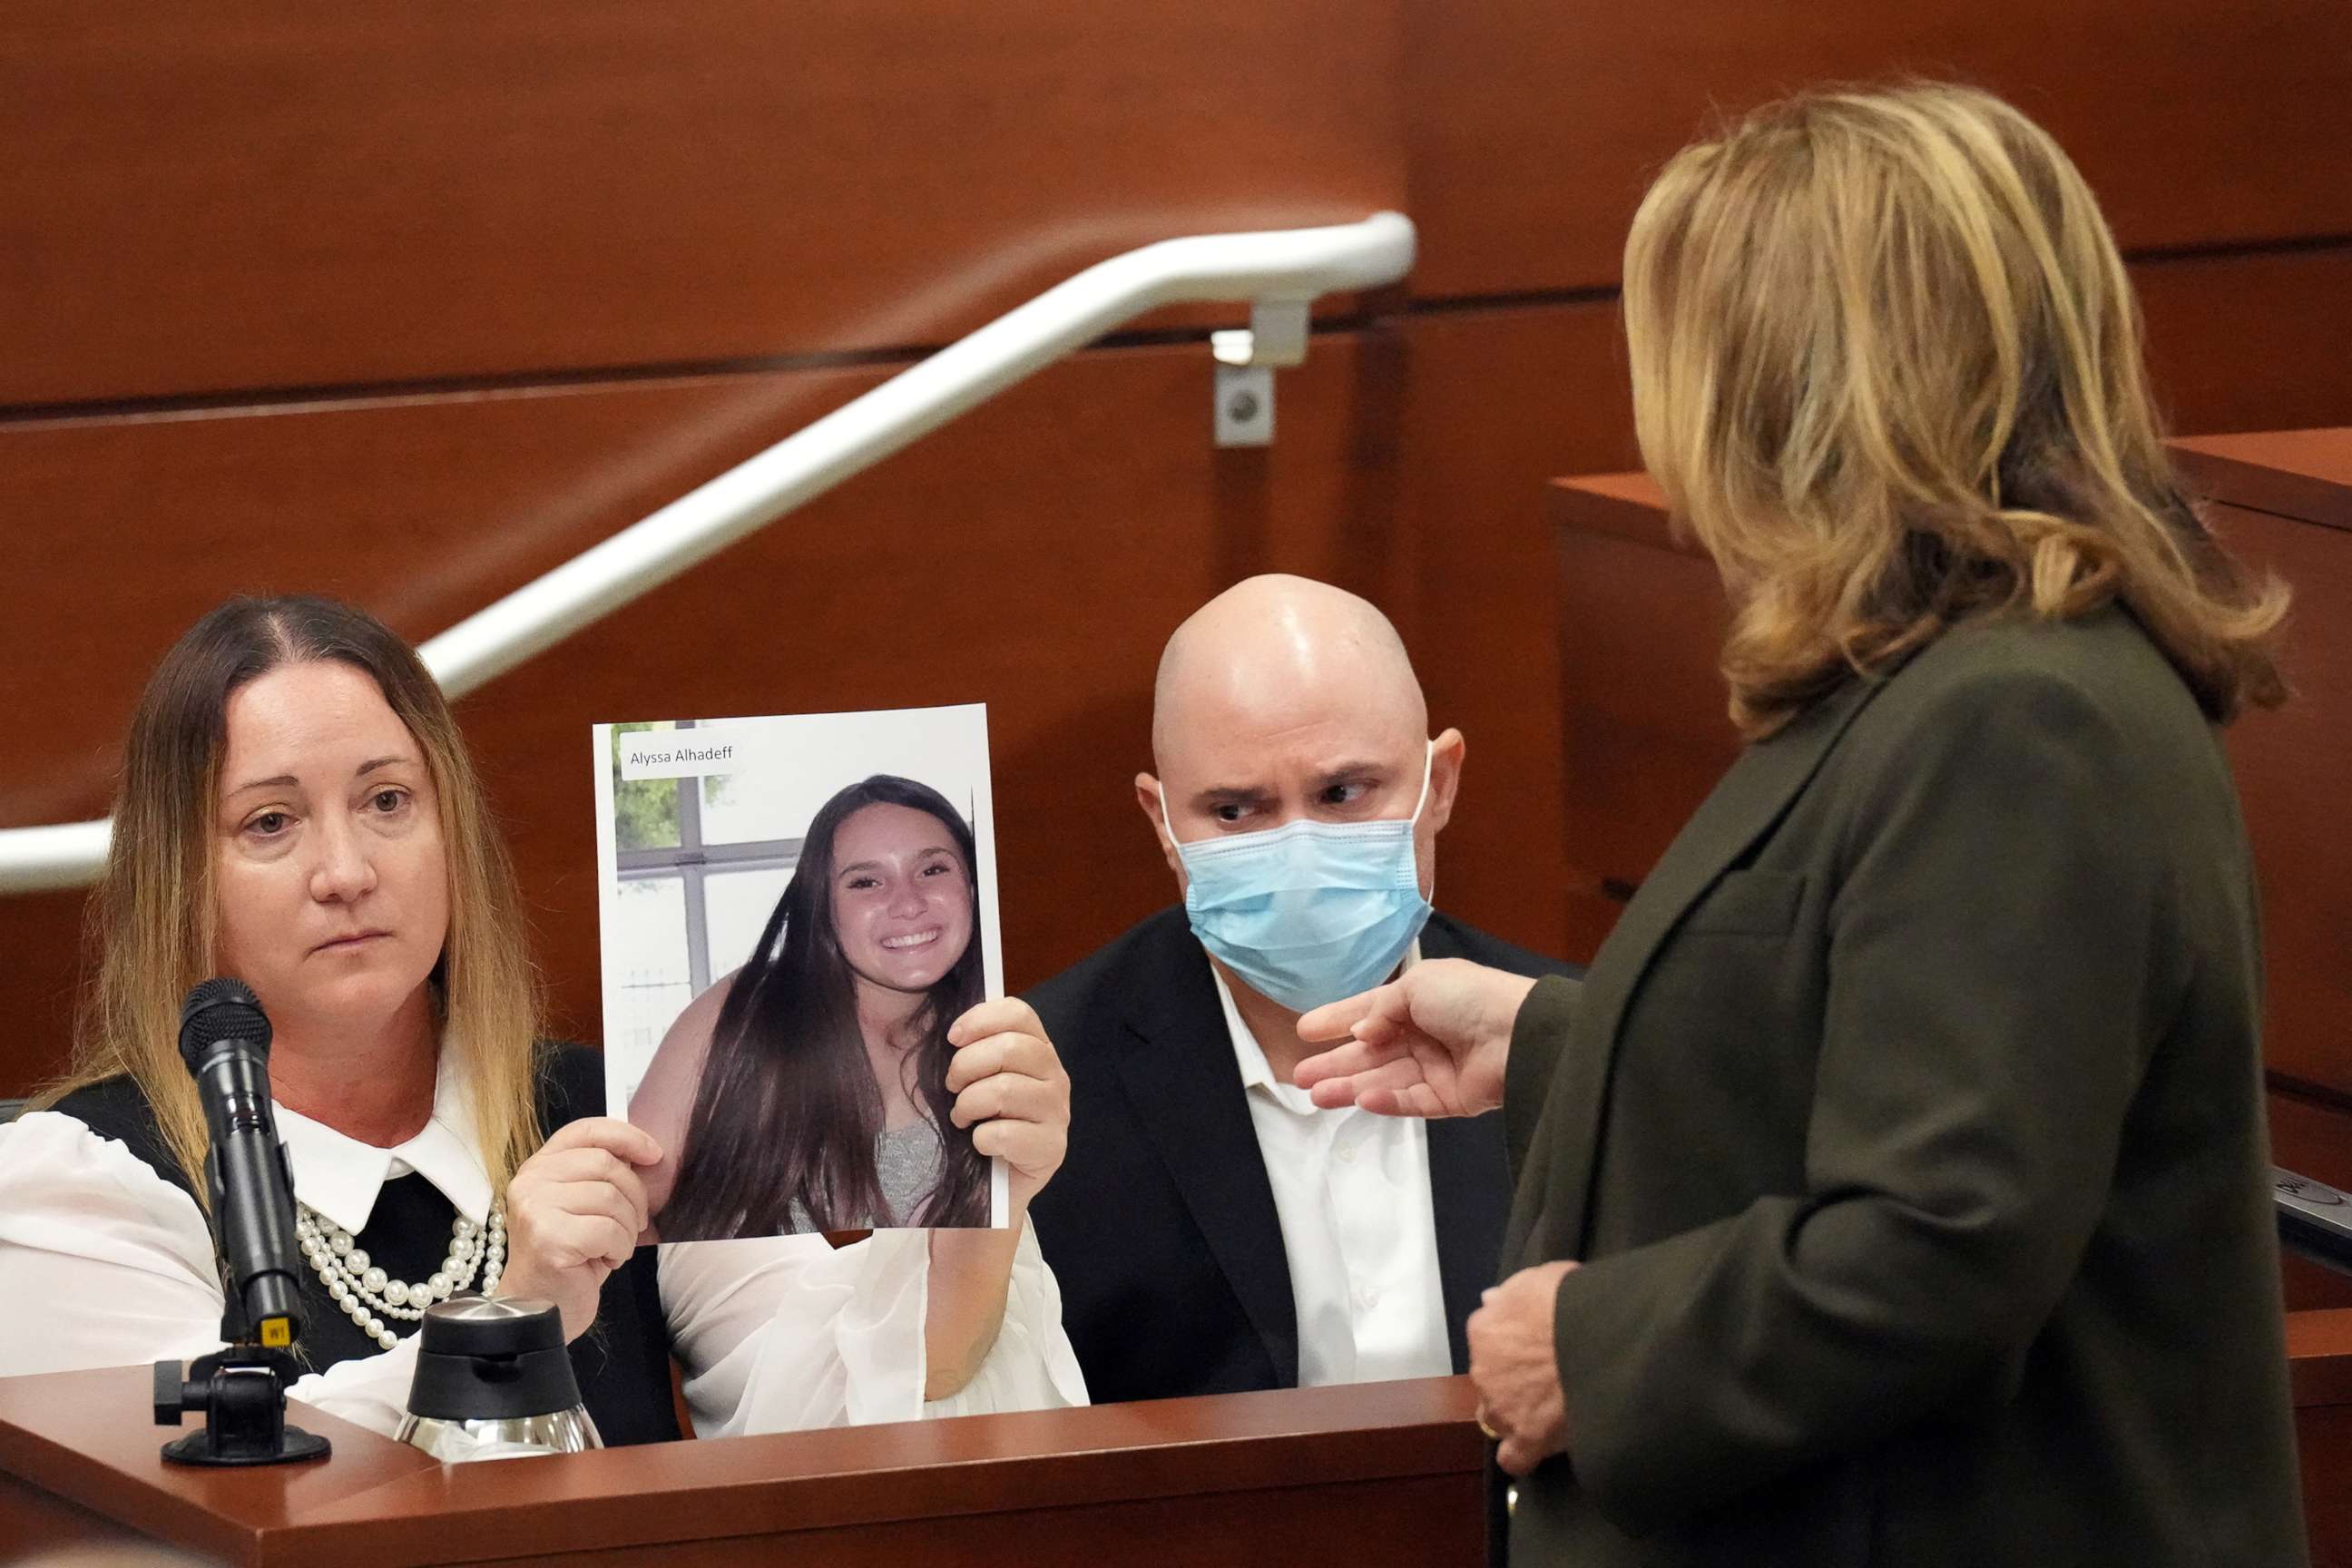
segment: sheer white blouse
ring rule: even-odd
[[[697,1433],[711,1436],[1085,1404],[1083,1377],[1062,1326],[1059,1290],[1030,1232],[1019,1239],[1003,1328],[971,1383],[948,1399],[924,1401],[929,1233],[898,1229],[835,1250],[819,1235],[660,1247],[657,1283]],[[193,1358],[218,1347],[223,1299],[208,1226],[194,1201],[125,1148],[64,1113],[35,1111],[0,1128],[0,1376]],[[363,1228],[383,1181],[417,1172],[471,1219],[483,1220],[493,1194],[451,1074],[443,1075],[432,1120],[414,1140],[390,1150],[360,1143],[279,1105],[275,1115],[291,1157],[298,1199],[350,1232]],[[301,1377],[291,1397],[388,1435],[403,1417],[416,1352],[413,1332],[395,1348]]]

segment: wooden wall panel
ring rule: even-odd
[[[2352,1490],[2342,1482],[2347,1468],[2352,1466],[2352,1405],[2330,1404],[2295,1411],[2298,1457],[2309,1542],[2311,1568],[2352,1568]]]
[[[863,370],[738,376],[478,395],[323,402],[267,414],[40,420],[0,426],[0,517],[10,519],[20,568],[46,583],[104,583],[106,615],[72,592],[26,597],[0,627],[0,712],[45,712],[0,768],[0,824],[59,820],[92,809],[139,675],[223,585],[296,561],[322,585],[382,605],[405,633],[425,637],[879,379]],[[1491,776],[1537,789],[1550,763],[1552,605],[1529,585],[1549,571],[1550,544],[1535,500],[1549,474],[1622,468],[1634,461],[1617,310],[1609,302],[1429,313],[1409,316],[1359,372],[1368,451],[1402,417],[1399,507],[1411,521],[1421,589],[1440,610],[1444,640],[1420,650],[1432,693],[1471,717]],[[2325,409],[2352,420],[2352,358],[2295,354],[2293,344],[2352,334],[2352,248],[2140,267],[2159,383],[2183,429],[2274,426]],[[1193,440],[1203,409],[1182,405],[1155,439]],[[1481,838],[1473,810],[1457,839],[1501,858],[1507,840]],[[86,701],[44,700],[65,671],[83,682]],[[929,468],[926,446],[897,464]]]
[[[1706,558],[1670,541],[1646,480],[1621,488],[1605,479],[1554,489],[1548,515],[1555,534],[1560,603],[1557,628],[1564,700],[1561,761],[1564,817],[1573,870],[1567,889],[1570,916],[1584,915],[1580,938],[1597,947],[1622,903],[1643,879],[1737,754],[1740,742],[1729,721],[1717,657],[1727,614],[1718,578]],[[1629,500],[1596,503],[1593,490],[1623,488]]]
[[[1043,979],[1167,900],[1173,888],[1132,803],[1132,773],[1148,764],[1150,675],[1165,635],[1199,603],[1238,576],[1273,568],[1304,571],[1370,593],[1417,630],[1394,488],[1396,353],[1383,340],[1331,334],[1281,384],[1281,443],[1269,451],[1215,452],[1208,441],[1210,359],[1199,346],[1097,352],[1063,365],[474,695],[460,710],[521,864],[562,1027],[599,1038],[588,725],[610,718],[797,711],[978,700],[991,704],[1008,979],[1017,986]],[[432,631],[874,378],[871,372],[719,378],[476,401],[446,397],[232,419],[89,421],[0,432],[0,512],[44,520],[35,535],[43,574],[106,589],[5,629],[6,731],[53,750],[9,764],[6,824],[98,812],[118,732],[144,668],[190,618],[230,590],[329,589],[369,605],[413,637]],[[26,1024],[0,1049],[0,1094],[18,1089],[61,1058],[73,895],[0,900],[0,1007]],[[76,481],[104,473],[113,485],[87,492]]]
[[[1299,0],[1276,6],[1217,0],[1036,0],[980,7],[957,0],[680,0],[657,5],[596,0],[560,7],[371,0],[329,7],[287,0],[204,9],[139,0],[97,12],[67,0],[14,0],[0,22],[0,405],[714,360],[943,342],[1084,266],[1133,246],[1185,233],[1353,220],[1403,198],[1393,0]]]
[[[2132,272],[2146,316],[2150,367],[2171,428],[2185,435],[2352,425],[2352,356],[2332,346],[2352,342],[2352,242],[2302,250],[2172,258],[2137,263]],[[2345,184],[2352,187],[2352,152],[2340,165]]]
[[[1667,6],[1562,5],[1555,0],[1407,0],[1405,26],[1413,210],[1428,238],[1415,291],[1438,296],[1588,287],[1616,281],[1626,224],[1656,164],[1712,124],[1717,110],[1737,111],[1812,82],[1888,79],[1903,72],[1969,79],[2002,92],[2053,132],[2089,176],[2127,247],[2172,247],[2352,233],[2352,10],[2338,0],[2075,0],[2058,7],[2021,0],[1926,0],[1902,6],[1848,0],[1760,8],[1743,0],[1687,0]]]
[[[92,584],[100,598],[67,592],[31,595],[0,626],[0,711],[21,737],[0,777],[0,822],[17,824],[88,816],[102,805],[123,727],[143,675],[186,626],[231,590],[310,588],[364,603],[413,640],[439,631],[873,384],[878,374],[865,370],[551,390],[483,398],[435,397],[329,403],[191,416],[68,419],[0,426],[0,514],[12,520],[19,559],[34,581]]]
[[[2352,765],[2352,533],[2230,506],[2210,508],[2216,530],[2244,558],[2275,572],[2294,588],[2299,611],[2288,632],[2288,669],[2300,696],[2277,711],[2248,714],[2227,736],[2261,877],[2267,973],[2265,1056],[2273,1072],[2330,1092],[2352,1106],[2352,829],[2347,829],[2344,788]]]
[[[2177,438],[2171,445],[2190,479],[2207,495],[2232,505],[2352,531],[2352,421],[2336,427],[2216,435]]]
[[[1409,386],[1400,480],[1419,584],[1423,629],[1412,648],[1435,726],[1458,725],[1468,740],[1464,789],[1441,847],[1440,905],[1507,939],[1547,952],[1569,952],[1570,935],[1558,892],[1567,877],[1571,849],[1563,836],[1559,775],[1561,699],[1552,538],[1537,500],[1549,474],[1623,467],[1634,459],[1617,310],[1609,301],[1570,307],[1415,315],[1407,325]]]

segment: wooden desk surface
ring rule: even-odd
[[[2293,519],[2352,531],[2352,426],[2182,438],[2169,444],[2193,484],[2213,500]]]
[[[823,1543],[830,1560],[916,1562],[927,1557],[1050,1561],[1037,1519],[1096,1520],[1096,1538],[1123,1517],[1275,1543],[1306,1522],[1297,1501],[1318,1489],[1386,1547],[1348,1552],[1351,1565],[1476,1551],[1484,1451],[1466,1378],[1434,1379],[667,1444],[527,1460],[450,1466],[299,1405],[295,1423],[331,1437],[333,1458],[308,1465],[213,1472],[164,1465],[157,1449],[171,1430],[150,1426],[148,1368],[134,1367],[0,1380],[0,1468],[57,1499],[216,1560],[259,1565],[348,1562],[367,1567],[578,1555],[622,1562],[627,1548],[656,1549],[637,1561],[691,1561],[658,1548],[769,1537],[765,1551]],[[888,1554],[847,1549],[868,1528]]]

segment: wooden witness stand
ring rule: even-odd
[[[151,1426],[149,1369],[134,1367],[0,1380],[0,1562],[401,1565],[453,1563],[688,1565],[790,1561],[796,1564],[1088,1564],[1146,1558],[1159,1564],[1331,1560],[1360,1565],[1480,1562],[1483,1551],[1483,1453],[1467,1379],[1451,1378],[1156,1402],[618,1448],[586,1454],[452,1466],[305,1406],[293,1418],[335,1445],[326,1461],[247,1470],[198,1470],[163,1465],[157,1449],[171,1429]]]
[[[2280,712],[2248,715],[2228,731],[2228,744],[2262,880],[2267,977],[2264,1052],[2275,1163],[2352,1191],[2352,833],[2341,808],[2342,782],[2352,775],[2352,428],[2190,438],[2173,448],[2217,531],[2242,558],[2278,573],[2295,593],[2286,647],[2294,700]],[[1670,533],[1660,492],[1643,475],[1556,480],[1548,500],[1559,553],[1568,836],[1577,870],[1570,892],[1573,943],[1589,951],[1737,752],[1717,662],[1726,611],[1717,576],[1695,545]],[[2314,1568],[2352,1563],[2352,1279],[2291,1256],[2284,1260],[2288,1345]],[[2215,1312],[2246,1310],[2217,1300]]]

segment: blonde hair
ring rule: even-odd
[[[436,786],[449,887],[449,928],[431,983],[443,1049],[457,1051],[472,1101],[478,1147],[497,1191],[541,1142],[537,1106],[539,990],[513,870],[447,702],[412,648],[366,613],[323,598],[232,599],[193,626],[164,658],[145,687],[131,725],[105,873],[90,910],[99,975],[81,1009],[69,1073],[45,1091],[43,1102],[118,1074],[133,1078],[153,1110],[161,1134],[202,1204],[209,1203],[202,1171],[208,1138],[195,1089],[176,1048],[184,994],[213,972],[215,959],[215,822],[230,696],[240,687],[282,664],[334,659],[367,673],[423,750]]]
[[[2039,618],[2072,618],[2117,600],[2132,612],[2216,721],[2285,695],[2272,649],[2287,595],[2273,579],[2251,580],[2221,552],[2182,494],[2166,451],[2144,365],[2138,308],[2114,241],[2084,180],[2050,136],[2005,102],[1965,87],[1919,85],[1882,91],[1826,91],[1772,105],[1673,158],[1644,197],[1626,244],[1623,299],[1638,436],[1645,464],[1723,574],[1737,613],[1723,653],[1734,721],[1751,736],[1767,733],[1853,672],[1874,672],[1969,617],[2021,607]]]

